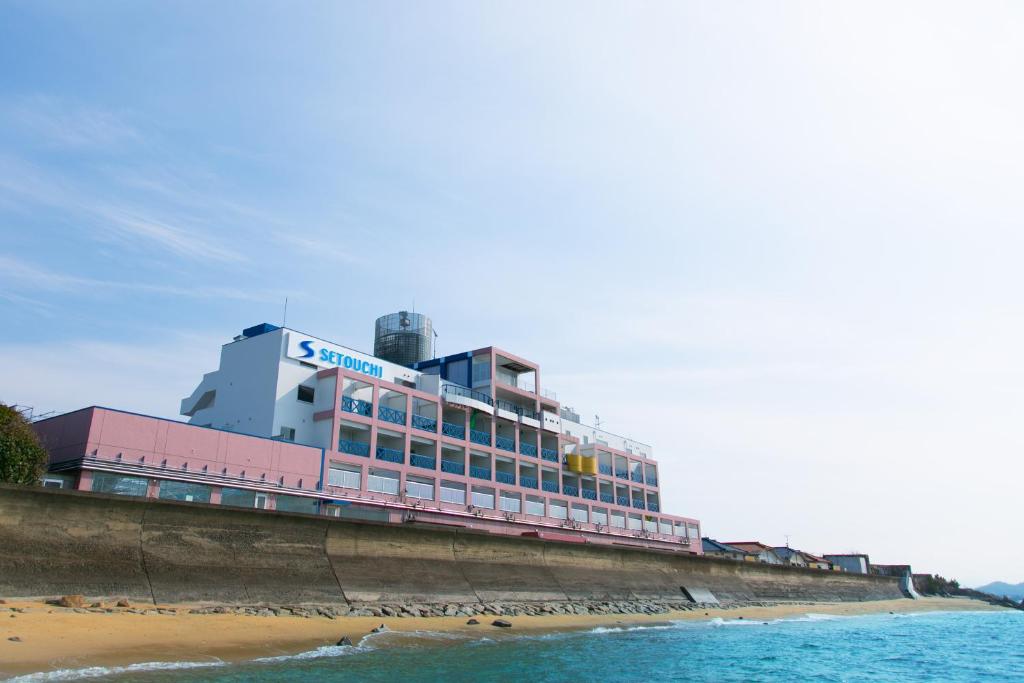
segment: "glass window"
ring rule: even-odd
[[[588,509],[585,506],[574,504],[572,508],[572,517],[574,521],[585,523],[589,521]]]
[[[527,495],[525,509],[526,514],[538,516],[544,516],[545,512],[544,499],[534,496]]]
[[[384,470],[371,470],[368,476],[367,485],[368,490],[374,492],[395,495],[399,494],[399,477],[398,473]]]
[[[434,488],[433,479],[407,476],[406,483],[406,492],[409,497],[425,500],[434,500]]]
[[[568,509],[566,501],[557,501],[553,500],[549,502],[549,516],[553,518],[565,520],[568,516]]]
[[[512,494],[502,492],[500,500],[500,509],[506,512],[521,513],[521,498],[519,494]]]
[[[465,504],[466,500],[465,486],[456,482],[442,481],[440,492],[440,498],[442,502],[457,504]]]
[[[93,472],[91,491],[120,495],[145,497],[148,486],[148,478],[126,476],[103,472]]]
[[[159,490],[159,498],[163,499],[193,502],[209,503],[211,497],[212,487],[206,485],[166,480],[161,480]]]
[[[493,489],[480,489],[474,488],[471,493],[471,501],[473,505],[481,508],[494,509],[494,496]]]
[[[345,466],[332,463],[329,470],[328,484],[331,486],[359,490],[361,483],[361,472],[360,468],[353,466]]]
[[[617,512],[613,511],[611,514],[611,526],[618,528],[625,528],[626,525],[625,520],[625,516],[621,512]]]
[[[318,500],[314,498],[282,495],[278,494],[276,498],[275,510],[289,512],[295,512],[311,514],[318,514]]]
[[[224,487],[221,492],[221,505],[234,507],[249,508],[256,508],[256,492],[249,490]]]
[[[315,389],[312,387],[300,385],[297,390],[297,400],[301,402],[310,403],[314,403]]]

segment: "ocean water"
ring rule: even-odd
[[[521,681],[527,683],[553,682],[726,681],[1024,681],[1024,611],[933,613],[844,617],[811,614],[770,621],[723,620],[671,622],[661,625],[604,627],[582,632],[522,636],[482,626],[479,635],[428,633],[370,635],[355,647],[326,647],[292,656],[272,657],[239,664],[216,662],[177,662],[143,664],[116,669],[93,668],[20,677],[17,682],[53,680],[110,680],[118,683],[296,681]]]

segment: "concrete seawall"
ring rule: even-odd
[[[722,600],[786,600],[851,601],[902,598],[898,579],[737,562],[646,550],[562,543],[452,529],[403,526],[64,491],[0,486],[0,597],[48,597],[79,592],[89,597],[118,597],[157,602],[273,603],[277,604],[365,602],[443,602],[579,600],[679,599],[683,589],[708,589]]]

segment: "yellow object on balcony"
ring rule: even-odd
[[[582,463],[581,464],[582,467],[581,472],[587,474],[598,475],[598,460],[596,456],[581,456]]]
[[[570,453],[567,457],[567,464],[570,471],[581,473],[583,472],[583,456],[575,453]]]

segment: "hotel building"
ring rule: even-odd
[[[640,545],[701,554],[699,521],[662,512],[659,468],[647,444],[585,425],[542,386],[540,365],[493,346],[437,358],[431,357],[429,319],[405,312],[379,319],[374,356],[291,329],[265,324],[252,327],[222,347],[219,369],[206,374],[180,408],[188,423],[93,407],[34,423],[52,457],[45,484],[118,494],[410,524],[457,526],[492,532],[603,544]]]

